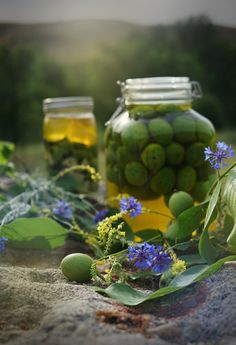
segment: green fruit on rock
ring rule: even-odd
[[[197,175],[195,169],[189,166],[186,166],[178,171],[177,176],[177,185],[176,185],[178,190],[187,192],[191,191],[196,183],[197,177]]]
[[[173,187],[174,189],[175,181],[175,175],[174,171],[170,168],[168,167],[164,167],[155,174],[151,180],[150,185],[151,190],[156,194],[158,195],[167,194],[172,191]]]
[[[189,115],[182,115],[177,117],[176,117],[172,124],[174,131],[175,138],[176,138],[178,142],[183,143],[187,143],[196,141],[196,125],[194,119]]]
[[[181,144],[173,142],[174,143],[172,143],[166,147],[166,159],[168,164],[173,165],[177,165],[181,163],[183,161],[185,152],[184,148]]]
[[[211,122],[206,119],[203,121],[197,121],[196,124],[197,137],[199,141],[201,141],[209,145],[215,134],[215,130]]]
[[[148,135],[148,131],[146,126],[143,122],[135,121],[130,121],[130,122],[124,129],[121,134],[122,142],[123,144],[128,150],[133,151],[139,151],[143,149],[144,147],[148,142],[149,137]]]
[[[127,180],[130,185],[137,186],[142,186],[147,182],[147,178],[148,174],[147,173],[147,169],[139,162],[134,161],[129,163],[125,166],[125,172],[124,170],[126,180]]]
[[[186,160],[189,165],[193,167],[198,167],[204,164],[205,156],[204,154],[205,144],[198,142],[195,143],[189,146],[186,152]]]
[[[177,217],[184,211],[189,208],[193,206],[193,199],[191,195],[183,191],[178,191],[180,192],[175,192],[170,198],[169,203],[168,205],[171,212],[175,217]]]
[[[83,283],[88,282],[91,280],[91,267],[94,262],[92,258],[89,256],[85,254],[79,253],[76,253],[65,256],[63,259],[60,266],[63,274],[70,281],[75,281],[79,283]]]
[[[153,138],[156,142],[161,144],[163,145],[167,145],[172,141],[173,135],[173,131],[171,125],[166,121],[162,119],[158,118],[150,121],[148,125],[149,130]]]
[[[154,172],[158,170],[164,165],[165,161],[165,152],[162,146],[158,144],[151,144],[147,146],[146,147],[141,154],[141,158],[145,166],[150,170]]]

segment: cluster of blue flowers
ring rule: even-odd
[[[120,211],[124,213],[128,212],[127,213],[131,216],[130,217],[134,218],[142,213],[142,206],[141,204],[136,198],[132,197],[122,197],[120,200]]]
[[[209,162],[212,168],[216,169],[217,170],[225,167],[229,165],[224,162],[225,159],[232,158],[234,155],[234,151],[231,146],[229,146],[223,142],[217,142],[215,151],[212,151],[210,147],[205,148],[205,152],[204,150],[205,156],[205,160]]]
[[[63,200],[59,200],[53,209],[53,214],[57,216],[64,219],[69,220],[72,218],[72,212],[69,204]]]
[[[6,242],[9,240],[5,237],[0,237],[0,252],[4,251],[6,244]]]
[[[137,268],[143,271],[148,270],[152,272],[158,273],[162,273],[166,271],[169,267],[172,261],[172,260],[167,251],[165,251],[163,247],[159,245],[155,246],[145,242],[141,244],[132,245],[128,247],[128,253],[127,255],[130,262]]]

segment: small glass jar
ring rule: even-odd
[[[204,148],[215,141],[215,131],[211,122],[191,108],[192,99],[201,97],[201,90],[198,82],[190,82],[189,77],[161,77],[159,78],[129,79],[124,82],[120,83],[122,96],[120,100],[120,105],[108,123],[105,134],[106,173],[107,191],[109,200],[114,200],[118,194],[128,194],[134,196],[140,200],[145,208],[169,215],[168,200],[172,193],[176,191],[185,191],[192,195],[195,202],[201,202],[205,197],[213,176],[213,172],[204,160]],[[168,218],[160,215],[150,214],[143,214],[132,220],[128,220],[134,231],[145,229],[158,229],[165,231],[169,222]]]
[[[66,168],[76,165],[89,165],[97,169],[97,140],[96,123],[93,111],[93,99],[90,97],[65,97],[61,98],[48,98],[43,101],[43,108],[45,115],[43,129],[43,135],[46,152],[46,160],[48,172],[51,176],[55,175],[60,171]],[[67,175],[59,181],[66,189],[76,192],[87,192],[96,189],[96,186],[91,180],[87,173],[83,172],[78,172]]]

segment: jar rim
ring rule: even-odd
[[[43,108],[44,112],[46,112],[50,110],[67,109],[80,108],[88,110],[92,110],[94,106],[94,102],[92,97],[88,96],[72,96],[68,97],[61,97],[47,98],[43,100]]]

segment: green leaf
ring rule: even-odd
[[[9,159],[15,148],[15,145],[13,143],[0,141],[0,165],[4,165],[8,163]]]
[[[163,241],[163,235],[160,230],[154,229],[143,229],[145,230],[136,231],[134,234],[134,235],[139,237],[144,241],[150,241],[151,239],[155,239],[155,242],[162,243]]]
[[[141,303],[166,296],[182,289],[198,281],[206,278],[221,268],[224,263],[228,261],[236,261],[236,256],[229,256],[222,259],[211,265],[202,265],[192,267],[187,270],[173,280],[171,284],[167,287],[162,288],[148,295],[135,289],[130,286],[125,284],[115,283],[111,285],[107,289],[97,288],[96,289],[97,292],[107,296],[121,303],[126,305],[133,306],[141,304]]]
[[[236,252],[236,221],[235,223],[236,217],[236,169],[232,169],[229,173],[226,179],[226,182],[224,186],[223,195],[224,200],[226,203],[233,219],[233,227],[227,239],[227,243],[230,250],[234,252]]]
[[[42,218],[20,218],[6,225],[1,228],[1,235],[8,238],[8,246],[15,248],[47,249],[53,249],[62,246],[64,243],[68,233],[68,231],[56,222],[49,218],[44,217]]]
[[[187,266],[198,265],[205,264],[207,263],[205,259],[203,259],[200,255],[196,254],[190,254],[186,255],[183,255],[179,256],[178,255],[179,259],[184,260]]]
[[[204,229],[207,229],[210,224],[212,220],[213,213],[216,207],[217,203],[219,199],[220,191],[221,191],[222,181],[219,181],[216,186],[210,198],[209,203],[206,214],[204,226]]]
[[[209,234],[207,228],[205,228],[202,233],[200,237],[199,244],[199,252],[200,256],[204,259],[210,264],[214,262],[217,256],[217,251],[213,244],[212,243],[209,237]]]
[[[191,236],[192,232],[198,228],[205,217],[205,213],[208,205],[208,201],[205,202],[200,204],[189,209],[188,209],[181,213],[177,219],[179,227],[177,233],[177,239],[180,240],[185,238],[189,236]]]

